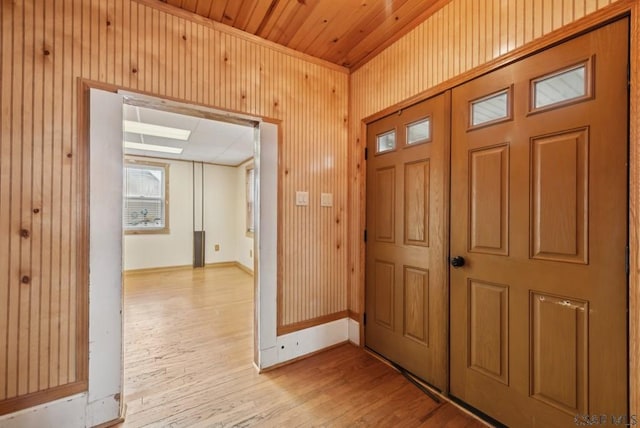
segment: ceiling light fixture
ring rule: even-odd
[[[183,152],[183,148],[163,146],[149,144],[124,141],[124,147],[128,149],[159,152],[166,153],[176,154],[180,154]]]
[[[140,134],[175,139],[185,141],[189,139],[191,132],[190,130],[181,129],[134,121],[124,120],[123,123],[124,132]]]

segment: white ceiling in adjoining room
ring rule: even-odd
[[[163,158],[205,162],[223,165],[237,166],[253,156],[254,150],[254,128],[249,126],[197,117],[166,111],[124,104],[123,120],[191,131],[186,141],[182,140],[130,132],[124,132],[124,141],[132,143],[182,149],[180,154],[134,149],[125,147],[125,154],[141,156],[161,157]]]

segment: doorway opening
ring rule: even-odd
[[[140,101],[132,94],[123,97],[123,298],[124,400],[127,405],[127,420],[135,424],[149,422],[167,424],[184,422],[166,403],[193,400],[194,386],[213,388],[226,373],[251,366],[253,341],[254,201],[254,149],[257,135],[255,122],[235,119],[231,121],[171,108],[165,109]]]
[[[232,122],[184,113],[143,106],[133,97],[126,95],[123,103],[124,159],[124,176],[123,191],[124,271],[192,266],[197,267],[225,264],[234,264],[253,273],[254,209],[254,149],[257,135],[254,122],[236,120]]]
[[[193,276],[173,278],[173,283],[182,284],[187,280],[206,282],[212,279],[207,268],[198,270],[202,278],[194,277],[194,225],[203,230],[211,223],[201,211],[219,213],[223,206],[223,196],[207,195],[208,181],[223,182],[224,173],[218,169],[229,169],[226,174],[230,186],[222,189],[234,204],[242,205],[242,220],[253,217],[253,228],[233,218],[242,227],[243,239],[253,238],[254,244],[246,249],[247,257],[260,261],[246,265],[241,262],[217,259],[234,240],[233,236],[225,241],[202,240],[202,258],[208,263],[229,263],[218,267],[241,276],[247,274],[236,267],[242,264],[248,271],[255,266],[253,281],[249,278],[245,301],[247,314],[244,325],[246,355],[241,360],[251,372],[261,365],[261,350],[274,346],[276,329],[277,189],[278,126],[255,118],[198,107],[137,94],[108,92],[87,87],[89,98],[89,158],[87,163],[89,183],[89,317],[89,393],[90,397],[118,397],[109,404],[111,414],[121,405],[124,360],[113,356],[123,353],[123,296],[122,279],[124,271],[139,269],[158,269],[151,266],[143,267],[140,260],[153,255],[170,230],[185,227],[191,234],[183,240],[187,263],[164,262],[162,269],[179,267]],[[172,146],[140,133],[122,131],[145,114],[142,108],[183,114],[248,127],[253,136],[251,142],[252,154],[232,166],[213,165],[201,160],[170,159],[164,152],[161,156],[140,156],[141,145]],[[126,204],[132,212],[124,211],[125,154],[131,161],[131,182],[143,176],[137,190],[146,188],[147,194],[129,194],[130,199]],[[127,243],[123,233],[127,221],[132,226],[163,233],[132,233],[135,238],[153,239],[144,245]],[[158,302],[155,307],[182,299],[205,305],[214,299],[182,291],[182,295]],[[238,355],[225,354],[225,344],[197,337],[215,348],[216,353],[226,360],[238,360]],[[176,191],[171,182],[181,167],[188,190]],[[252,192],[252,213],[247,208],[246,200],[237,201],[236,193]],[[189,213],[176,223],[175,204],[181,197],[183,202],[177,207]],[[165,128],[184,128],[187,119],[181,118],[173,126],[165,122]],[[195,319],[186,323],[190,326],[208,325],[207,320]],[[221,234],[234,232],[224,225],[211,229]],[[152,190],[149,183],[164,183],[168,188]],[[186,375],[176,377],[176,382],[187,382],[194,379]],[[167,305],[165,313],[190,310],[179,307],[172,309]],[[121,141],[127,140],[132,151],[126,154]],[[178,244],[171,244],[169,256],[174,258]],[[210,305],[204,309],[220,314],[223,310]],[[165,359],[163,355],[156,357],[149,350],[144,358]],[[230,322],[232,335],[238,333],[234,326],[244,324]],[[150,373],[149,378],[158,379],[161,373]],[[162,370],[180,370],[179,364]],[[259,260],[258,249],[266,252]],[[163,279],[167,272],[156,272]],[[223,152],[234,154],[228,146]],[[253,158],[253,172],[249,166]],[[127,253],[134,254],[129,261]],[[123,111],[132,106],[131,112]],[[227,297],[235,292],[232,288]]]

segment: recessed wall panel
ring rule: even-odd
[[[404,334],[408,337],[429,346],[429,279],[428,270],[404,266]]]
[[[509,193],[509,149],[508,144],[471,151],[469,155],[469,208],[470,212],[469,233],[469,251],[473,252],[502,255],[508,255]]]
[[[531,172],[532,197],[531,206],[532,212],[530,216],[532,241],[531,258],[580,263],[587,263],[588,199],[588,134],[586,128],[532,139]]]
[[[429,206],[430,194],[429,190],[430,176],[430,165],[429,160],[422,160],[416,162],[405,164],[404,194],[405,206],[404,214],[405,236],[405,244],[412,245],[429,246]]]
[[[588,325],[587,321],[588,311],[588,302],[563,298],[532,292],[530,296],[531,302],[531,354],[529,359],[531,366],[531,396],[536,399],[572,415],[587,412],[588,394]]]
[[[375,322],[382,326],[393,329],[394,321],[394,299],[395,277],[395,264],[376,260],[375,265],[375,312],[374,316]]]
[[[468,283],[468,351],[468,367],[507,385],[508,383],[508,336],[509,322],[508,318],[509,292],[507,285],[496,284],[470,279]]]
[[[395,192],[396,176],[394,167],[388,167],[376,170],[375,175],[375,192],[378,203],[375,204],[375,238],[377,241],[390,242],[395,242],[395,236],[394,230],[395,222]]]

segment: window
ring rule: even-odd
[[[510,119],[511,115],[510,108],[510,88],[506,89],[475,100],[471,102],[471,114],[470,127],[473,128],[501,122]]]
[[[395,135],[395,130],[392,130],[376,136],[377,142],[377,153],[383,153],[389,151],[394,150],[396,146]]]
[[[125,233],[169,233],[168,213],[168,165],[166,164],[126,160],[124,168],[124,182],[123,221]]]
[[[533,111],[553,106],[566,104],[573,101],[589,98],[590,92],[587,62],[539,78],[532,81],[532,93],[533,97],[532,106]]]
[[[255,192],[255,170],[253,165],[248,165],[246,171],[246,232],[248,236],[252,236],[254,232],[255,228],[254,194]]]
[[[411,123],[406,126],[407,130],[407,139],[406,141],[407,145],[412,145],[427,142],[431,139],[431,125],[429,116],[427,118]]]

